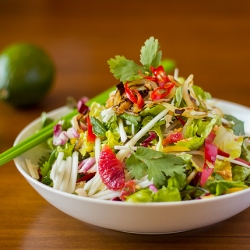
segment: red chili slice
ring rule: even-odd
[[[94,142],[96,138],[96,136],[93,132],[93,127],[91,123],[90,118],[91,117],[87,116],[87,134],[88,132],[87,137],[87,141],[92,142]]]
[[[159,66],[156,68],[155,68],[152,66],[150,66],[150,70],[151,70],[155,78],[159,85],[160,86],[162,86],[169,81],[168,77],[167,77],[163,66],[161,65]]]
[[[134,89],[131,89],[129,88],[127,83],[125,83],[125,91],[126,95],[130,101],[137,105],[140,110],[143,107],[144,103],[144,101],[140,93],[138,93],[140,92]]]
[[[151,94],[151,99],[153,100],[157,100],[162,99],[168,95],[171,91],[174,86],[174,84],[172,83],[168,84],[163,85],[165,86],[161,86],[155,89]]]
[[[160,87],[167,83],[168,82],[170,82],[170,80],[166,74],[163,66],[161,65],[156,68],[155,68],[152,66],[150,66],[150,69],[153,75],[151,76],[144,76],[141,74],[143,78],[156,82]]]

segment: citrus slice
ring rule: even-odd
[[[105,145],[102,150],[100,154],[98,166],[99,173],[101,178],[103,182],[107,187],[109,189],[114,190],[118,190],[123,188],[125,182],[125,178],[124,167],[123,163],[117,159],[115,154],[112,150],[108,145]]]
[[[136,189],[136,184],[134,180],[130,180],[126,182],[125,182],[124,186],[119,197],[122,201],[126,200],[127,197],[132,194],[135,193]]]

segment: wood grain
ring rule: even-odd
[[[0,0],[0,51],[12,43],[23,41],[38,44],[48,51],[56,65],[57,73],[53,88],[45,99],[39,106],[20,110],[0,101],[0,153],[11,147],[18,133],[29,123],[40,115],[42,111],[50,111],[65,104],[68,97],[78,99],[83,96],[93,96],[117,83],[108,69],[107,60],[116,55],[121,55],[138,62],[140,49],[146,39],[152,36],[159,39],[164,57],[176,60],[180,75],[186,77],[190,74],[194,74],[194,82],[210,92],[214,97],[224,99],[250,107],[249,91],[250,39],[250,2],[228,0],[192,1],[153,1],[133,0],[121,1],[109,0],[105,1],[27,0]],[[250,239],[250,209],[220,223],[188,232],[168,235],[135,235],[107,230],[80,222],[64,214],[53,207],[37,194],[21,176],[16,169],[12,161],[0,167],[0,249],[139,249],[222,249],[249,249]]]

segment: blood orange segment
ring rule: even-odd
[[[165,146],[169,144],[175,143],[179,141],[180,140],[184,139],[184,138],[181,132],[174,132],[170,134],[165,138],[164,137],[162,144]]]
[[[124,167],[123,163],[117,159],[115,154],[109,146],[105,145],[101,151],[98,165],[99,173],[103,182],[107,187],[109,189],[114,190],[118,190],[123,188],[125,182],[125,178]]]
[[[131,180],[127,181],[124,185],[124,186],[122,190],[119,198],[123,201],[126,200],[127,197],[132,194],[136,191],[136,184],[134,180]]]

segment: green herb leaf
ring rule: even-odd
[[[176,173],[182,175],[185,171],[185,163],[183,159],[171,154],[167,154],[147,148],[142,147],[138,147],[137,151],[132,153],[126,162],[126,168],[130,171],[131,175],[137,179],[139,179],[146,175],[148,175],[149,180],[153,179],[154,184],[162,186],[165,181],[167,176],[173,177]]]
[[[162,56],[162,51],[158,51],[160,47],[159,42],[158,44],[158,39],[154,39],[154,37],[151,37],[147,40],[146,41],[144,46],[142,46],[141,51],[140,61],[144,67],[145,67],[148,71],[150,66],[157,67],[161,64],[160,63]]]
[[[106,133],[106,129],[102,122],[98,119],[94,117],[90,117],[92,126],[93,126],[93,131],[96,136],[102,136],[104,137]]]
[[[239,120],[233,116],[231,115],[224,115],[224,118],[229,121],[232,121],[234,123],[233,128],[234,134],[237,135],[243,135],[245,134],[244,127],[244,122],[243,122],[240,120]]]
[[[141,78],[140,72],[143,74],[145,70],[144,69],[142,66],[137,65],[134,61],[130,60],[128,60],[123,56],[116,55],[115,58],[111,58],[108,62],[108,63],[110,67],[110,72],[113,73],[114,77],[119,80],[123,82],[137,80],[135,79]]]
[[[43,165],[44,166],[39,169],[41,170],[40,173],[43,177],[47,176],[48,172],[51,170],[51,166],[47,160]]]
[[[56,160],[56,156],[57,152],[55,149],[51,154],[48,160],[47,159],[45,156],[42,156],[39,160],[38,164],[40,169],[40,173],[43,177],[47,176],[48,172],[51,170],[53,162]]]
[[[130,114],[124,113],[119,116],[119,117],[130,122],[136,126],[138,125],[141,120],[141,116],[131,115],[133,114]]]

